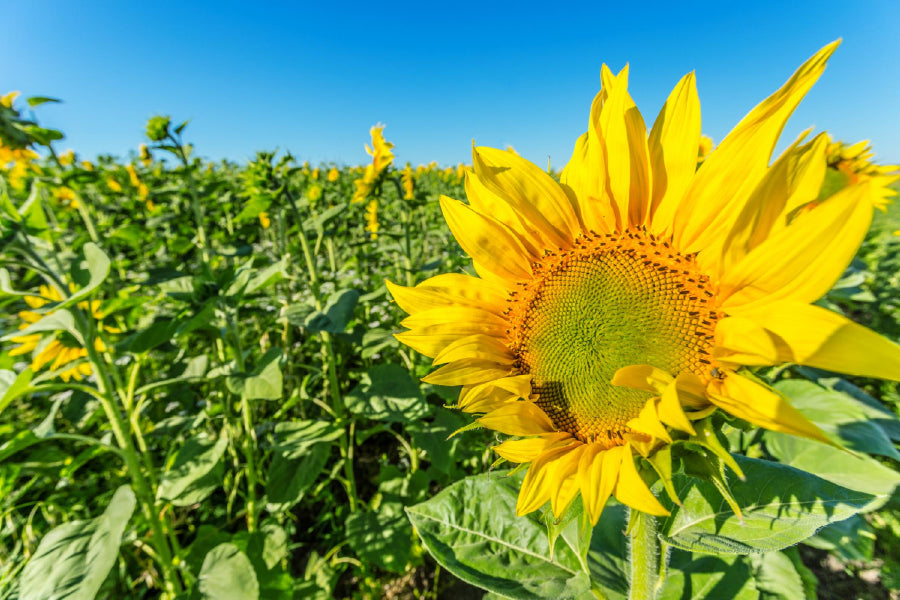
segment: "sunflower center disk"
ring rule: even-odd
[[[581,236],[571,250],[547,253],[542,262],[535,264],[535,278],[511,296],[510,318],[513,325],[510,334],[519,372],[532,374],[537,403],[549,415],[558,429],[570,432],[584,442],[599,442],[611,446],[623,444],[628,421],[637,416],[651,393],[612,385],[610,381],[617,370],[625,366],[649,364],[675,375],[686,371],[707,377],[714,365],[710,355],[716,319],[715,295],[708,278],[699,271],[692,256],[678,254],[666,243],[643,231],[631,231],[619,234]]]

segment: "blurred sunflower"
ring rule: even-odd
[[[372,146],[366,145],[366,151],[372,158],[372,163],[366,166],[363,173],[363,177],[354,181],[356,189],[351,199],[352,203],[363,202],[373,190],[380,176],[393,162],[394,156],[391,151],[394,145],[386,141],[383,135],[384,125],[379,124],[369,129],[372,141]]]
[[[33,371],[37,371],[49,364],[52,371],[71,365],[58,374],[66,382],[72,379],[80,380],[92,373],[91,363],[82,360],[88,357],[88,351],[67,333],[59,333],[54,337],[45,339],[45,334],[35,333],[12,338],[12,342],[20,344],[9,352],[10,357],[33,353],[31,367]],[[25,301],[31,309],[38,309],[52,302],[60,302],[64,299],[56,289],[42,284],[39,289],[39,296],[25,296]],[[120,329],[102,324],[103,316],[100,310],[100,300],[79,302],[78,306],[83,310],[88,311],[97,322],[97,329],[111,333],[120,333]],[[18,312],[19,317],[23,322],[18,329],[25,329],[30,325],[37,322],[50,313],[40,314],[31,310]],[[105,351],[106,347],[98,336],[95,342],[95,349],[100,352]]]
[[[701,136],[700,110],[693,72],[684,77],[671,93],[649,133],[627,90],[628,68],[614,76],[604,64],[601,90],[592,104],[588,131],[579,138],[559,184],[541,169],[510,151],[476,147],[465,184],[468,204],[444,197],[440,204],[453,235],[472,258],[477,275],[441,274],[411,288],[387,283],[396,303],[409,314],[397,339],[443,366],[423,379],[436,385],[461,386],[458,407],[481,415],[476,423],[512,437],[494,448],[505,460],[530,464],[519,495],[517,513],[526,514],[549,502],[559,516],[580,492],[591,521],[596,522],[610,494],[632,508],[654,515],[668,514],[637,471],[636,457],[643,456],[661,473],[671,468],[671,452],[660,452],[679,439],[708,444],[709,421],[700,421],[719,409],[758,426],[830,443],[823,433],[772,388],[738,369],[791,362],[861,376],[900,380],[900,346],[835,313],[811,304],[831,288],[853,257],[870,224],[877,187],[871,179],[848,186],[808,212],[794,210],[816,199],[826,170],[824,134],[805,143],[802,135],[770,167],[769,160],[786,120],[823,71],[838,41],[817,52],[775,93],[752,110],[697,168]]]
[[[890,199],[894,192],[889,186],[900,180],[900,165],[878,165],[873,162],[874,154],[867,139],[854,144],[848,145],[840,141],[828,143],[826,154],[828,167],[842,174],[851,185],[865,179],[872,179],[875,189],[881,192],[875,199],[875,207],[885,212]]]

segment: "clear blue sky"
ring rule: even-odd
[[[123,156],[143,141],[143,124],[153,114],[171,114],[174,120],[192,119],[186,137],[205,158],[245,160],[259,150],[280,148],[312,162],[363,163],[369,127],[381,121],[399,162],[452,164],[470,161],[471,142],[498,147],[513,145],[521,154],[544,167],[549,154],[556,168],[565,165],[576,137],[586,129],[589,105],[599,86],[600,63],[607,62],[615,71],[630,62],[630,89],[649,126],[672,87],[687,71],[696,70],[705,132],[718,142],[753,105],[775,90],[807,57],[836,37],[845,40],[822,77],[787,127],[785,139],[812,125],[849,142],[870,138],[881,162],[900,162],[900,0],[733,3],[729,1],[636,3],[594,1],[573,9],[561,3],[441,3],[438,8],[422,8],[425,3],[379,3],[175,1],[152,2],[29,0],[3,3],[0,42],[0,91],[21,90],[24,95],[53,95],[65,104],[40,107],[38,118],[68,134],[61,145],[89,158],[101,152]]]

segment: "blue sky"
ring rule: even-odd
[[[586,129],[589,105],[598,87],[601,62],[616,70],[630,62],[630,90],[649,127],[674,84],[687,72],[696,70],[705,132],[718,142],[750,108],[782,84],[806,58],[830,41],[842,36],[843,44],[786,129],[782,146],[809,125],[849,142],[870,138],[880,161],[900,163],[900,37],[897,32],[900,3],[895,0],[739,3],[723,2],[594,2],[577,9],[558,3],[447,3],[427,10],[419,3],[334,4],[321,2],[119,2],[43,0],[3,4],[0,43],[0,92],[20,90],[26,95],[50,95],[63,99],[65,104],[40,107],[39,120],[68,134],[59,149],[71,147],[87,158],[102,152],[122,156],[142,142],[144,122],[155,114],[171,114],[174,120],[192,119],[186,137],[203,157],[244,161],[258,150],[282,149],[310,162],[364,163],[369,127],[381,121],[399,162],[452,164],[470,161],[471,144],[514,148],[535,163],[563,167],[576,137]]]

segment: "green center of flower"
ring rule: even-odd
[[[616,445],[623,443],[622,436],[629,431],[627,422],[638,415],[650,393],[611,385],[615,372],[624,366],[649,364],[675,375],[687,371],[707,376],[712,368],[710,353],[717,314],[708,278],[699,272],[692,257],[681,255],[651,235],[640,231],[616,235],[582,237],[573,249],[556,254],[550,253],[535,268],[535,278],[513,297],[511,316],[515,328],[511,332],[519,371],[531,374],[538,405],[550,416],[556,427],[584,440]]]

